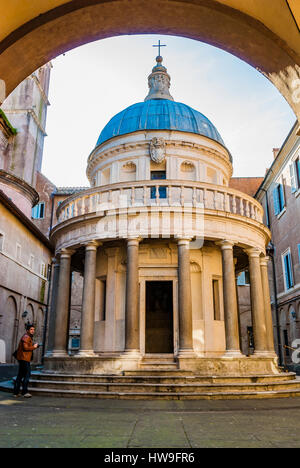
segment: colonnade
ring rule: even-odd
[[[248,255],[250,276],[252,317],[255,348],[254,355],[259,356],[274,355],[274,345],[270,296],[267,267],[268,257],[262,255],[259,249],[249,248],[244,250]],[[67,357],[67,349],[69,313],[71,261],[74,250],[64,249],[60,252],[59,261],[54,266],[51,314],[48,349],[48,355],[60,357]],[[225,357],[241,357],[238,308],[233,248],[235,244],[227,239],[216,243],[220,248],[222,256],[224,312],[226,343]],[[139,245],[141,238],[127,239],[125,330],[125,353],[137,357],[140,353],[139,294]],[[191,288],[189,239],[179,239],[177,243],[178,247],[178,300],[179,332],[179,350],[178,357],[193,357],[192,293]],[[85,247],[84,277],[80,349],[77,356],[94,356],[94,326],[96,266],[97,250],[101,244],[94,242],[90,242]]]

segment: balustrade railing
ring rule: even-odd
[[[152,181],[126,182],[99,187],[92,188],[66,199],[57,209],[58,223],[76,217],[99,211],[122,209],[134,207],[184,207],[202,208],[205,210],[213,210],[219,212],[225,212],[241,216],[262,222],[263,216],[263,208],[257,201],[248,195],[228,187],[196,182],[157,180]]]

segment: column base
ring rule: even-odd
[[[252,356],[255,357],[272,358],[278,358],[277,354],[275,352],[271,351],[261,350],[263,351],[258,350],[256,352],[255,350]]]
[[[246,357],[246,356],[242,354],[240,350],[227,350],[223,356],[222,354],[222,358],[242,358]]]
[[[123,358],[135,359],[139,359],[143,356],[142,355],[140,351],[141,350],[135,349],[125,349],[121,356]]]
[[[97,356],[94,352],[93,350],[81,350],[77,353],[76,353],[74,357],[93,357]]]
[[[178,359],[183,358],[197,358],[197,356],[192,348],[190,349],[183,349],[178,351],[177,357]]]
[[[55,357],[62,358],[68,358],[69,356],[67,352],[63,350],[53,350],[51,354],[48,356],[46,357],[52,357],[57,358]]]
[[[179,351],[176,357],[178,361],[179,369],[184,370],[191,370],[196,364],[197,359],[198,361],[198,357],[195,353],[193,349],[188,349],[184,350],[179,350]]]

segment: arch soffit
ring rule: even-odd
[[[14,23],[17,27],[8,34],[0,43],[0,61],[1,79],[5,82],[8,94],[32,72],[61,53],[89,42],[122,34],[141,34],[145,33],[172,34],[202,41],[223,49],[245,61],[260,71],[272,81],[289,103],[298,117],[300,117],[300,40],[298,49],[297,35],[299,28],[290,8],[283,2],[283,12],[282,19],[287,27],[275,32],[276,27],[270,19],[275,13],[277,3],[267,10],[259,16],[258,11],[244,10],[223,4],[223,0],[197,0],[179,1],[155,0],[151,2],[138,0],[127,1],[123,0],[116,2],[112,0],[80,0],[62,3],[57,0],[56,7],[50,10],[36,12],[36,16],[29,14],[22,25],[18,24],[18,9],[14,14]],[[185,17],[186,21],[182,22],[181,17]],[[290,39],[286,31],[290,31]],[[22,9],[19,14],[22,18]]]

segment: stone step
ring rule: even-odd
[[[85,398],[112,399],[158,400],[191,400],[212,399],[216,400],[223,399],[251,399],[274,398],[300,397],[300,386],[298,381],[294,388],[290,388],[286,390],[270,391],[254,391],[246,390],[238,392],[227,391],[195,393],[184,392],[180,393],[170,392],[165,393],[161,392],[142,392],[138,393],[116,392],[108,392],[76,390],[72,390],[29,387],[29,391],[34,395],[58,397]],[[13,386],[12,381],[3,383],[1,383],[1,390],[11,392]]]
[[[164,384],[232,384],[263,383],[274,382],[295,381],[295,373],[284,373],[277,375],[231,376],[225,376],[227,377],[216,376],[180,375],[168,372],[154,373],[154,372],[150,375],[140,372],[134,375],[106,375],[87,375],[81,374],[77,375],[71,374],[52,373],[40,372],[32,372],[32,378],[38,380],[74,382],[99,383],[122,383],[133,384],[137,383]]]
[[[77,390],[118,393],[153,393],[157,392],[168,393],[215,393],[222,391],[241,392],[245,390],[254,391],[266,391],[294,389],[296,387],[300,389],[300,381],[294,382],[286,381],[281,383],[277,382],[261,383],[248,383],[238,384],[234,383],[228,384],[192,384],[188,383],[182,384],[164,384],[142,383],[136,383],[132,384],[126,383],[96,383],[80,382],[52,381],[31,379],[30,384],[32,388],[46,388],[50,389],[61,388],[65,390]]]

